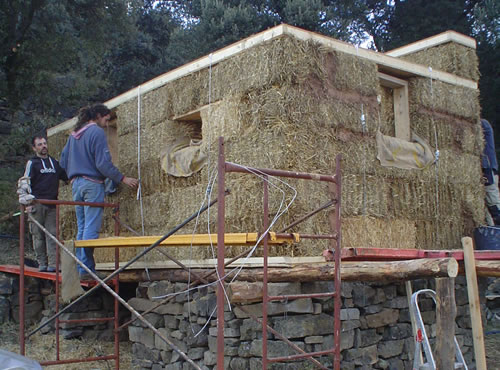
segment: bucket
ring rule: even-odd
[[[473,235],[477,251],[478,250],[500,250],[500,227],[496,226],[481,226],[473,230]]]

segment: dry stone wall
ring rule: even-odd
[[[346,282],[342,284],[341,337],[341,369],[412,369],[414,345],[407,298],[404,284],[384,285]],[[171,294],[173,299],[146,315],[150,322],[203,369],[216,369],[217,345],[216,296],[212,288],[204,288],[186,293],[187,284],[160,281],[139,284],[136,297],[128,301],[138,312],[143,312],[157,305],[158,300],[152,298]],[[326,350],[333,347],[333,299],[301,299],[296,301],[270,303],[268,307],[270,325],[298,346],[308,352]],[[262,318],[262,303],[255,303],[242,306],[225,307],[225,368],[235,370],[262,369],[262,334],[261,325],[252,319],[248,313]],[[133,344],[134,369],[185,369],[189,367],[186,361],[143,324],[137,321],[129,329],[129,336]],[[456,302],[457,306],[456,335],[470,370],[474,368],[471,327],[465,281],[460,277],[456,282]],[[309,283],[269,283],[269,295],[322,292],[333,288],[332,283],[324,282]],[[431,299],[420,299],[420,306],[428,334],[436,336],[435,307]],[[295,354],[293,350],[269,332],[268,341],[268,357],[275,357]],[[314,369],[312,363],[303,360],[294,362],[269,365],[273,369]],[[414,289],[433,288],[433,282],[421,280],[413,282]],[[320,362],[332,369],[331,358],[321,357]]]

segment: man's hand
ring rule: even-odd
[[[137,179],[125,176],[124,176],[122,180],[122,182],[131,188],[137,188],[139,182]]]

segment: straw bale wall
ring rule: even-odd
[[[458,76],[477,81],[479,81],[479,63],[477,55],[474,49],[454,42],[450,42],[429,48],[413,53],[402,56],[400,58],[429,67],[454,74]]]
[[[217,184],[211,187],[217,160],[218,136],[225,136],[226,160],[245,166],[330,174],[335,172],[335,155],[342,154],[342,225],[344,247],[421,248],[431,249],[460,248],[460,237],[470,234],[473,227],[485,221],[479,156],[482,148],[477,91],[417,77],[409,78],[411,129],[434,147],[438,146],[440,157],[438,164],[423,170],[405,170],[382,167],[377,159],[376,131],[394,136],[394,116],[390,91],[380,86],[375,63],[307,42],[283,37],[255,47],[204,70],[185,76],[141,96],[141,167],[144,226],[147,235],[162,235],[199,209],[203,201],[216,198]],[[232,192],[226,199],[226,232],[253,232],[262,230],[262,180],[256,176],[228,173],[225,186]],[[326,183],[288,179],[285,184],[274,180],[270,188],[270,220],[294,199],[289,208],[271,228],[277,231],[326,202],[329,196]],[[202,171],[188,178],[175,178],[164,173],[160,164],[160,156],[165,146],[182,136],[199,137],[203,138],[202,148],[208,155],[208,164]],[[118,157],[113,160],[126,175],[137,176],[137,98],[117,106],[118,138]],[[133,191],[122,188],[108,200],[120,202],[120,218],[137,231],[141,231],[140,207]],[[327,241],[306,240],[296,245],[273,247],[271,254],[297,256],[318,255],[329,245]],[[304,233],[330,233],[327,211],[323,211],[291,230]],[[194,221],[180,232],[185,234],[215,232],[217,209],[213,208],[199,217],[196,231]],[[212,258],[214,251],[205,247],[163,249],[176,258]],[[67,210],[63,218],[65,239],[75,234],[74,212]],[[200,109],[201,122],[174,121],[173,117],[185,114]],[[97,251],[97,261],[112,261],[113,251]],[[121,249],[122,260],[129,260],[137,251],[133,249]],[[107,220],[101,235],[111,235],[113,223]],[[165,259],[159,250],[145,257],[150,260]],[[233,256],[244,249],[229,247],[226,255]],[[64,143],[63,134],[56,134],[50,142]],[[366,118],[366,131],[361,124],[361,114]],[[69,191],[63,190],[63,197],[69,197]]]

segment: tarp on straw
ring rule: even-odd
[[[166,147],[164,151],[161,154],[161,167],[166,173],[177,177],[187,177],[201,170],[207,160],[207,156],[201,150],[201,140],[194,140],[188,137],[182,137]]]
[[[411,142],[401,139],[384,135],[379,131],[377,131],[376,139],[377,143],[378,151],[377,157],[380,161],[382,166],[389,167],[394,167],[402,169],[423,169],[433,163],[435,158],[432,150],[429,145],[416,134],[412,132],[412,140]]]

